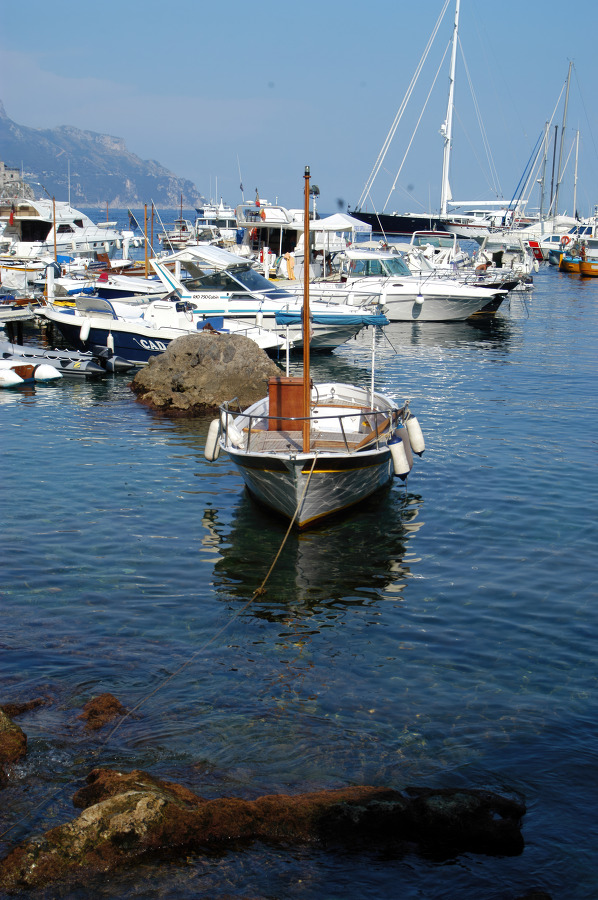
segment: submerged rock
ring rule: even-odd
[[[4,764],[14,762],[25,755],[27,747],[27,739],[25,734],[0,707],[0,788],[5,787],[8,783],[8,778],[4,769]]]
[[[182,786],[157,779],[139,770],[126,774],[98,768],[88,776],[88,784],[75,794],[74,804],[85,809],[76,819],[16,847],[0,864],[0,881],[9,892],[59,881],[77,880],[155,855],[205,849],[232,849],[254,840],[280,844],[313,843],[330,848],[340,844],[346,847],[412,845],[417,842],[444,852],[477,852],[510,855],[520,853],[524,847],[519,822],[526,809],[522,804],[485,791],[413,790],[403,794],[393,790],[365,786],[295,795],[269,795],[250,801],[238,798],[204,799]]]
[[[135,375],[131,387],[139,400],[154,409],[173,415],[191,415],[206,413],[215,409],[223,402],[237,398],[242,408],[266,395],[268,378],[281,375],[281,370],[255,342],[242,335],[212,333],[204,331],[196,335],[183,336],[172,342],[164,353],[151,358],[149,364]]]
[[[44,705],[46,705],[49,701],[45,699],[41,697],[28,701],[4,704],[0,704],[0,711],[2,711],[11,718],[18,716]]]
[[[109,722],[121,716],[126,715],[127,711],[115,697],[109,693],[104,693],[90,700],[83,708],[83,712],[78,718],[83,719],[86,723],[86,730],[98,730]]]
[[[27,740],[26,736],[20,727],[14,723],[10,717],[0,708],[0,764],[13,762],[25,755],[27,747]]]

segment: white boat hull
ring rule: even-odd
[[[295,523],[298,528],[305,528],[331,515],[340,513],[370,496],[390,484],[393,478],[393,468],[390,451],[385,448],[349,457],[329,455],[318,455],[312,473],[313,455],[302,454],[297,457],[273,460],[266,456],[242,454],[229,449],[229,455],[239,471],[250,493],[260,502],[291,520],[296,514]]]
[[[220,420],[215,420],[206,447],[206,457],[213,461],[222,449],[237,467],[250,494],[261,503],[290,520],[299,529],[310,527],[359,503],[390,484],[395,474],[405,478],[412,463],[412,454],[408,468],[397,471],[396,445],[409,440],[400,426],[408,414],[405,407],[401,411],[389,397],[352,385],[331,383],[312,386],[309,423],[309,442],[304,450],[303,419],[297,415],[292,394],[303,390],[303,379],[282,378],[269,380],[269,395],[239,414],[233,413],[223,405]]]

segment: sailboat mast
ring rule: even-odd
[[[450,73],[449,78],[449,93],[446,118],[441,128],[444,141],[440,212],[443,217],[447,215],[448,202],[451,198],[449,179],[450,157],[452,142],[453,113],[454,101],[454,91],[456,64],[456,55],[457,49],[460,0],[456,0],[455,16],[453,32]]]
[[[558,199],[561,180],[563,176],[562,166],[562,162],[564,143],[564,138],[567,119],[569,92],[572,63],[570,60],[568,72],[566,91],[563,114],[559,152],[559,157],[557,173],[557,179],[555,193],[554,208],[553,213],[556,217],[558,213]]]
[[[307,453],[310,449],[310,424],[309,420],[310,410],[310,326],[309,299],[310,238],[309,200],[310,196],[310,167],[306,165],[304,177],[305,181],[304,194],[304,250],[303,281],[304,289],[302,318],[303,334],[303,452]]]

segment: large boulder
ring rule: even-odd
[[[345,848],[379,847],[392,855],[423,845],[427,853],[477,852],[504,855],[521,854],[524,845],[519,823],[526,809],[522,803],[485,791],[413,789],[404,793],[379,787],[362,786],[294,795],[268,795],[252,800],[230,797],[208,800],[179,785],[158,779],[140,770],[126,773],[97,768],[90,773],[87,786],[77,792],[73,803],[84,811],[72,821],[56,827],[21,844],[0,862],[0,882],[8,892],[64,881],[81,880],[158,854],[207,850],[230,850],[256,840],[285,846],[309,842],[331,850],[340,845]]]
[[[154,409],[173,415],[192,415],[208,413],[218,408],[223,402],[236,398],[243,409],[267,393],[267,382],[270,377],[280,376],[281,370],[255,342],[242,335],[203,332],[197,334],[181,337],[172,342],[164,353],[151,358],[149,364],[135,375],[131,387],[140,401]]]

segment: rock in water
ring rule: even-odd
[[[335,845],[351,848],[423,845],[427,852],[457,853],[465,851],[509,855],[521,853],[524,847],[519,823],[525,811],[524,804],[484,791],[412,789],[405,793],[379,787],[359,786],[295,795],[269,795],[250,800],[232,797],[205,799],[180,785],[158,779],[140,770],[126,773],[97,768],[90,773],[87,786],[76,792],[74,805],[84,810],[77,818],[20,844],[0,864],[0,884],[10,892],[57,882],[82,881],[92,875],[163,854],[207,850],[230,850],[256,840],[286,846],[303,842],[334,850]]]
[[[138,399],[153,409],[173,415],[190,415],[204,414],[218,408],[221,403],[236,398],[242,409],[266,395],[268,378],[281,375],[281,370],[255,342],[242,335],[224,334],[203,332],[196,335],[183,336],[172,342],[164,353],[151,358],[149,364],[135,375],[131,387]]]

